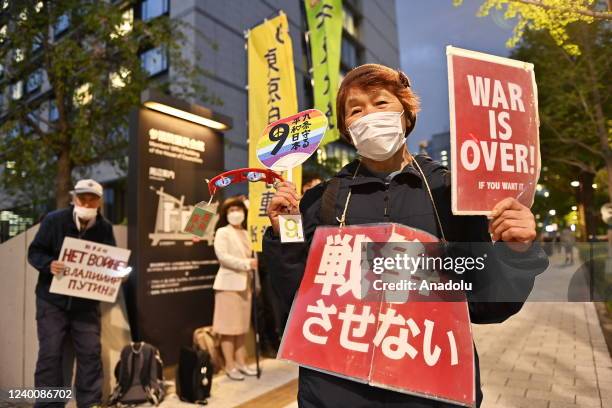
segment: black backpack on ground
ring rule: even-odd
[[[189,347],[181,347],[176,375],[176,390],[177,394],[181,400],[202,405],[208,404],[206,400],[210,395],[212,384],[213,373],[214,369],[210,355],[207,351]]]
[[[148,402],[157,406],[163,400],[165,393],[164,389],[163,366],[159,351],[156,347],[144,342],[133,342],[123,348],[120,359],[115,368],[115,376],[117,384],[109,400],[109,405],[130,405]]]

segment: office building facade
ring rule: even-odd
[[[233,128],[223,134],[226,168],[238,168],[247,166],[247,62],[245,46],[245,32],[265,19],[275,16],[281,9],[287,16],[293,45],[299,110],[313,107],[311,78],[309,72],[309,52],[305,37],[307,29],[303,0],[230,0],[221,2],[210,0],[145,0],[137,3],[133,9],[126,9],[126,14],[136,19],[150,20],[164,14],[185,23],[182,29],[187,36],[183,48],[183,56],[200,66],[207,73],[199,79],[206,86],[208,95],[213,95],[222,103],[212,104],[204,98],[195,98],[194,102],[208,107],[232,119]],[[344,13],[341,55],[341,76],[355,66],[365,63],[380,63],[396,68],[400,67],[395,0],[343,0]],[[124,172],[103,163],[92,168],[89,175],[105,184],[105,213],[115,223],[125,222],[126,179]],[[44,72],[36,71],[18,82],[2,83],[0,98],[49,98],[47,79]],[[140,54],[143,67],[160,81],[177,81],[171,62],[161,49],[149,49]],[[318,154],[323,158],[328,155],[338,157],[342,165],[353,157],[353,149],[342,142],[335,142]],[[41,104],[41,115],[51,122],[57,115],[57,108],[50,102]],[[70,30],[70,19],[61,19],[53,27],[54,35],[59,36]],[[13,219],[8,215],[12,210],[25,204],[2,200],[0,211],[5,210],[4,219]],[[0,171],[9,171],[10,163],[4,163]],[[229,194],[245,191],[229,190]],[[13,227],[12,233],[19,232]],[[2,0],[2,4],[10,2]]]

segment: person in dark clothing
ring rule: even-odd
[[[35,387],[59,387],[70,386],[64,382],[62,370],[62,345],[66,336],[69,332],[72,339],[77,361],[75,392],[78,407],[93,407],[101,405],[103,377],[100,337],[100,310],[98,301],[56,294],[49,291],[53,276],[63,271],[65,267],[58,259],[65,236],[116,246],[112,226],[99,212],[103,191],[101,185],[93,180],[79,180],[73,192],[73,205],[68,208],[54,211],[45,216],[35,237],[28,249],[28,261],[39,273],[36,289],[36,314],[39,349],[35,375]],[[64,404],[38,401],[35,407],[47,407],[64,406]]]
[[[532,289],[535,277],[548,267],[548,258],[539,245],[533,242],[536,235],[534,217],[530,210],[513,198],[504,199],[494,207],[490,223],[485,216],[454,216],[451,210],[451,178],[448,169],[424,155],[412,156],[406,148],[405,139],[414,127],[419,99],[411,92],[409,81],[404,73],[377,64],[368,64],[354,69],[343,79],[337,101],[338,128],[347,141],[355,146],[360,157],[343,168],[331,179],[309,190],[300,198],[291,182],[277,184],[277,192],[267,208],[272,224],[264,236],[263,252],[285,322],[302,278],[309,248],[316,227],[320,225],[354,225],[385,222],[393,222],[420,229],[452,243],[483,243],[488,259],[486,269],[471,277],[475,285],[475,295],[467,293],[471,323],[500,323],[519,311]],[[452,407],[456,405],[374,387],[300,366],[298,400],[301,408],[344,407]],[[305,242],[281,245],[278,233],[278,214],[302,213]],[[475,352],[476,399],[479,407],[483,398],[480,388],[478,357]],[[496,243],[491,245],[491,234]]]

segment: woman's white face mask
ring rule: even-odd
[[[358,154],[364,157],[377,161],[383,161],[388,159],[396,153],[405,143],[404,131],[402,125],[402,116],[404,111],[399,112],[376,112],[368,114],[358,119],[350,125],[348,129]]]
[[[229,224],[236,226],[241,225],[245,218],[245,215],[243,211],[232,211],[227,214],[227,219]]]

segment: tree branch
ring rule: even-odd
[[[95,156],[90,157],[86,159],[75,159],[74,162],[75,166],[83,167],[95,164],[105,160],[112,161],[120,159],[117,154],[117,153],[122,151],[125,147],[120,145],[112,145],[106,146],[103,150],[97,151]]]
[[[564,143],[578,146],[584,149],[590,153],[601,158],[605,158],[600,149],[597,149],[575,138],[568,138],[564,136],[553,126],[550,123],[545,117],[542,117],[544,124],[556,135],[559,140]]]
[[[596,174],[596,170],[593,167],[582,162],[572,160],[562,157],[552,157],[548,160],[552,161],[569,165],[578,168],[583,171],[588,173],[595,174]]]
[[[556,10],[572,12],[577,14],[602,20],[612,20],[612,12],[608,11],[595,11],[587,9],[574,8],[569,6],[563,7],[550,6],[544,3],[540,0],[510,0],[514,2],[536,6],[548,10]]]

